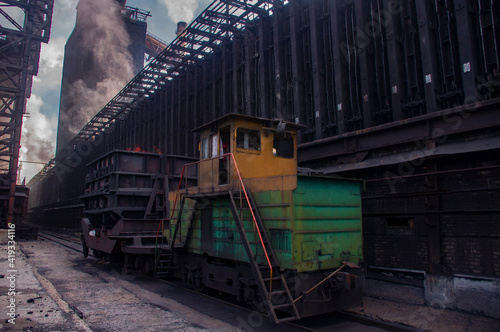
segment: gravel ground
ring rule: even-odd
[[[363,300],[363,307],[354,308],[348,311],[352,313],[383,321],[404,325],[427,331],[460,332],[487,331],[496,332],[500,331],[500,320],[444,309],[440,309],[422,305],[397,302],[379,299],[365,296]]]
[[[0,318],[2,330],[49,331],[223,331],[235,331],[234,327],[197,312],[176,302],[147,291],[121,278],[119,274],[114,275],[96,268],[90,261],[85,259],[80,254],[68,251],[57,245],[44,241],[21,243],[16,258],[16,267],[19,272],[16,281],[16,314],[15,325]],[[8,292],[9,285],[8,274],[0,279],[0,303],[9,303]],[[0,261],[1,271],[8,271],[6,246],[0,246]],[[0,307],[0,317],[9,319],[6,305]]]
[[[100,267],[97,261],[92,258],[84,259],[81,254],[69,251],[55,244],[42,240],[19,244],[15,260],[16,277],[15,284],[16,292],[15,297],[8,295],[11,284],[7,245],[0,245],[0,327],[1,331],[197,331],[237,331],[234,326],[200,313],[183,304],[148,290],[133,281],[133,277],[124,276],[114,270]],[[431,308],[420,303],[419,294],[411,294],[395,287],[390,289],[394,296],[383,299],[377,296],[364,297],[364,307],[354,308],[349,311],[355,314],[430,331],[500,331],[500,321],[493,319],[450,310]],[[9,322],[9,313],[11,309],[7,307],[11,298],[15,299],[15,325]],[[397,300],[399,292],[409,295],[408,304]]]

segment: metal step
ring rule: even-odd
[[[276,323],[299,319],[299,315],[286,281],[278,270],[279,264],[275,256],[267,231],[254,201],[251,193],[247,191],[248,199],[238,194],[235,195],[229,190],[231,205],[231,210],[234,218],[244,246],[261,295],[263,299],[270,318]],[[241,216],[244,209],[251,210],[253,215],[251,220],[255,222],[257,231],[261,234],[258,241],[249,241],[246,233],[251,233],[255,230],[245,230],[244,223],[245,218]],[[271,296],[280,294],[288,294],[284,299],[286,303],[275,306],[272,302]],[[289,317],[279,318],[275,310],[290,308],[291,313]],[[257,258],[268,255],[271,266],[257,264]],[[263,254],[258,254],[253,252],[256,244],[262,246]],[[280,284],[277,290],[273,292],[270,288],[270,282],[275,282]],[[240,199],[245,201],[245,204],[249,207],[244,207],[237,203]],[[275,272],[277,276],[270,277]]]
[[[169,273],[167,272],[156,272],[155,276],[158,277],[168,277],[169,275]]]
[[[265,282],[268,282],[272,280],[275,281],[279,281],[282,279],[279,277],[275,277],[271,278],[263,278],[261,279]]]
[[[293,307],[293,304],[289,303],[284,303],[286,304],[277,305],[273,305],[273,307],[276,311],[277,310],[285,308],[289,308]]]
[[[275,291],[273,291],[272,290],[271,295],[280,295],[289,293],[285,290],[279,290]]]
[[[277,321],[278,324],[281,323],[292,321],[294,321],[300,318],[301,317],[291,316],[290,317],[282,318],[278,318]]]

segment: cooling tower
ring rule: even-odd
[[[77,6],[77,17],[74,29],[65,46],[65,51],[61,90],[57,139],[57,154],[61,151],[91,118],[143,68],[145,42],[147,27],[146,19],[150,13],[138,9],[125,6],[126,1],[121,0],[80,0]]]

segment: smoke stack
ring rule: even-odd
[[[177,36],[181,35],[187,27],[187,23],[182,21],[181,21],[177,23],[177,28],[175,32]]]
[[[126,0],[79,0],[77,7],[77,18],[74,29],[65,46],[64,66],[62,79],[57,140],[57,155],[61,151],[92,117],[143,68],[144,54],[144,43],[147,27],[146,21],[133,19],[128,15],[124,15]]]

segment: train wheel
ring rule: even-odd
[[[82,250],[84,258],[87,258],[89,253],[89,249],[87,245],[86,244],[85,240],[82,236]]]
[[[137,271],[141,271],[144,267],[144,259],[142,255],[138,255],[135,257],[134,264],[134,269]]]
[[[123,258],[122,274],[124,275],[128,275],[131,273],[130,268],[130,263],[131,257],[126,253],[124,253]]]
[[[155,262],[154,258],[150,257],[148,258],[147,258],[144,264],[144,270],[145,274],[150,275],[154,275],[155,271]]]
[[[131,274],[131,270],[130,270],[129,266],[125,265],[123,266],[122,267],[121,273],[124,275],[129,275]]]
[[[267,314],[267,311],[265,303],[258,290],[257,287],[253,287],[247,286],[248,287],[247,292],[247,302],[252,308],[255,311],[262,314]]]
[[[203,282],[203,278],[202,271],[203,270],[199,269],[195,272],[193,283],[193,289],[196,291],[201,293],[202,292],[205,290],[205,285]]]

